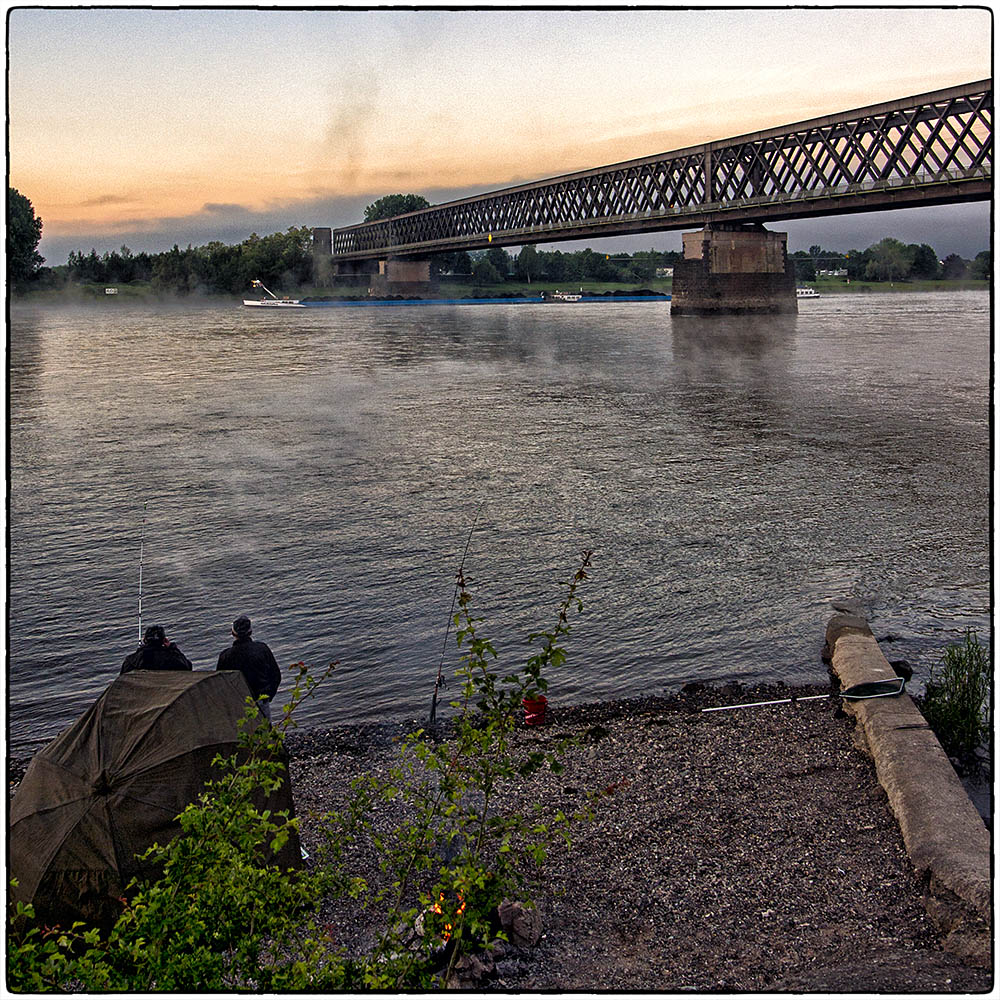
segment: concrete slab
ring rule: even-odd
[[[945,947],[978,964],[991,961],[991,847],[989,834],[936,737],[910,696],[904,695],[843,703],[845,710],[856,717],[865,747],[873,757],[877,774],[899,824],[905,847],[919,877],[926,879],[925,906],[944,933]],[[864,618],[857,614],[840,613],[833,616],[827,626],[827,650],[832,668],[844,689],[858,683],[894,678],[895,674]]]

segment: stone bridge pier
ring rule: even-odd
[[[334,261],[332,257],[332,230],[327,227],[316,227],[312,229],[313,245],[313,270],[317,284],[329,286],[334,283],[350,284],[376,295],[426,295],[435,291],[438,283],[431,273],[430,258],[385,257],[359,260]]]
[[[378,261],[378,272],[372,276],[371,288],[375,295],[392,295],[417,296],[426,295],[434,291],[438,282],[432,279],[429,259],[406,259],[389,257]]]
[[[670,315],[713,315],[797,313],[795,263],[787,257],[787,234],[768,231],[761,224],[713,223],[698,232],[682,234],[684,258],[674,266]]]

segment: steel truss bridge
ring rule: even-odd
[[[425,257],[433,253],[696,227],[712,223],[750,223],[989,199],[992,194],[992,80],[986,80],[799,123],[490,192],[384,220],[332,230],[333,261],[355,261],[394,257]]]

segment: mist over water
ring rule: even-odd
[[[583,548],[594,548],[594,567],[569,639],[570,661],[550,679],[555,704],[668,692],[689,681],[826,681],[819,653],[832,598],[858,596],[872,613],[875,634],[899,637],[886,652],[912,662],[919,681],[967,626],[989,633],[989,295],[962,293],[828,297],[800,303],[799,317],[720,320],[671,318],[664,302],[288,311],[277,315],[218,304],[169,309],[123,303],[84,309],[13,309],[9,361],[10,504],[9,717],[12,747],[35,747],[75,720],[113,679],[137,643],[139,555],[144,503],[143,624],[161,623],[198,669],[212,669],[236,614],[249,614],[284,670],[283,702],[295,660],[340,668],[302,714],[301,722],[329,724],[426,715],[442,651],[457,565],[479,509],[466,566],[475,604],[506,665],[523,663],[527,632],[552,625],[557,602]],[[444,664],[449,677],[457,661],[452,633]]]

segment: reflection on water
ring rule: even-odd
[[[476,604],[508,665],[520,662],[527,632],[547,625],[580,549],[594,548],[594,571],[570,639],[571,662],[552,678],[557,703],[662,692],[690,680],[825,680],[818,653],[832,597],[855,594],[873,611],[875,629],[901,636],[891,652],[925,670],[968,624],[985,631],[988,621],[989,299],[982,294],[830,298],[803,304],[798,317],[676,320],[658,303],[437,307],[266,314],[220,306],[14,311],[10,355],[10,716],[14,744],[42,741],[75,718],[111,679],[137,639],[138,556],[143,504],[147,504],[143,607],[145,622],[161,621],[199,668],[212,668],[235,614],[248,613],[283,663],[341,661],[327,692],[310,705],[306,721],[347,721],[426,713],[441,653],[457,563],[477,509],[483,505],[467,563]]]

